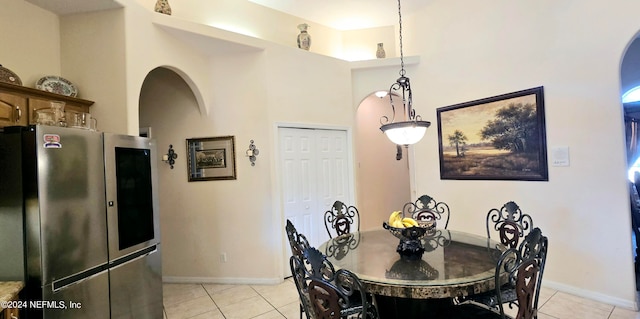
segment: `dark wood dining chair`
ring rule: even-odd
[[[422,195],[414,202],[408,202],[403,207],[403,215],[406,217],[411,217],[416,220],[431,221],[436,221],[436,226],[440,228],[446,229],[448,225],[450,214],[449,206],[444,202],[437,202],[435,199],[428,195]]]
[[[498,208],[492,208],[487,214],[486,224],[487,234],[487,249],[494,253],[499,251],[505,248],[495,247],[489,247],[491,238],[491,234],[497,235],[501,245],[507,248],[517,248],[522,240],[533,228],[533,220],[529,214],[524,214],[516,202],[510,201]],[[495,296],[492,291],[487,293],[457,299],[456,302],[463,303],[473,301],[495,307]],[[516,298],[514,289],[505,287],[502,292],[502,298],[505,302],[512,301]],[[497,260],[500,256],[495,253],[494,258]]]
[[[518,247],[520,241],[533,227],[533,221],[530,215],[523,213],[518,205],[512,201],[506,203],[499,209],[494,208],[489,211],[486,217],[486,225],[487,237],[491,239],[491,234],[498,233],[500,243],[509,248],[514,248]]]
[[[302,263],[303,251],[308,248],[311,247],[308,241],[304,235],[299,233],[291,221],[287,219],[285,228],[290,246],[292,254],[290,258],[290,265],[293,279],[300,297],[300,319],[302,319],[304,313],[307,318],[315,318],[311,312],[310,314],[310,308],[307,284],[308,279],[304,270],[303,271],[304,264]]]
[[[491,318],[512,318],[505,314],[505,307],[517,308],[515,319],[536,319],[540,289],[547,257],[548,239],[544,236],[539,228],[534,228],[524,239],[518,248],[510,248],[503,252],[498,262],[494,278],[496,287],[493,292],[480,295],[467,302],[458,305],[453,308],[450,318],[476,318],[480,319]]]
[[[360,224],[359,213],[356,207],[346,205],[340,201],[335,201],[331,208],[325,212],[324,219],[325,227],[330,238],[347,234],[353,231],[359,231]]]
[[[312,247],[307,249],[303,253],[303,263],[308,263],[311,267],[311,272],[308,276],[310,280],[308,283],[308,290],[311,310],[318,319],[333,318],[351,318],[374,319],[379,318],[377,310],[372,301],[372,296],[367,294],[361,281],[355,274],[348,270],[344,269],[340,269],[336,271],[332,263],[328,261],[326,256],[316,249]]]
[[[317,318],[311,307],[311,303],[309,293],[309,286],[311,270],[308,267],[309,263],[305,263],[303,254],[297,255],[293,254],[290,258],[289,262],[292,275],[300,300],[300,319],[303,319],[303,313],[307,319],[313,319]]]
[[[290,246],[292,254],[298,256],[302,255],[302,251],[306,248],[311,247],[307,239],[304,235],[299,233],[291,221],[287,219],[285,228]]]

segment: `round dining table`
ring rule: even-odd
[[[438,229],[420,241],[425,250],[421,256],[402,256],[396,251],[400,240],[384,229],[377,229],[352,233],[328,240],[319,247],[336,269],[342,268],[351,271],[360,278],[368,292],[375,296],[380,318],[419,318],[438,317],[447,312],[447,307],[452,307],[454,298],[467,296],[484,292],[494,289],[497,261],[504,247],[497,242],[488,238],[460,231]]]

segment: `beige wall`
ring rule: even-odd
[[[554,147],[569,146],[571,163],[569,167],[549,166],[549,182],[455,181],[440,181],[438,172],[437,135],[433,129],[423,142],[415,146],[417,190],[432,190],[452,203],[451,228],[483,233],[484,216],[489,209],[512,199],[534,217],[534,223],[550,237],[549,255],[544,284],[611,303],[633,305],[636,299],[633,271],[630,219],[626,176],[622,111],[620,100],[620,64],[626,47],[640,29],[640,22],[635,14],[640,8],[640,3],[624,1],[601,2],[597,1],[533,1],[517,2],[501,1],[489,6],[475,2],[455,0],[438,2],[407,20],[407,50],[424,58],[415,73],[413,85],[420,89],[413,95],[420,112],[435,120],[435,108],[538,86],[544,86],[547,141],[549,154]]]
[[[181,0],[170,2],[172,10],[172,17],[200,23],[218,28],[235,32],[292,47],[297,47],[297,36],[299,32],[297,25],[301,23],[306,23],[310,25],[308,32],[312,36],[311,52],[332,56],[339,56],[342,51],[342,36],[340,32],[312,21],[307,21],[301,18],[285,14],[256,4],[249,1],[226,0],[218,1]],[[150,10],[154,9],[155,0],[134,0]]]
[[[399,48],[396,52],[396,39],[398,36],[395,26],[385,26],[387,27],[369,28],[369,29],[345,31],[343,33],[343,42],[344,52],[338,57],[350,61],[377,59],[376,58],[377,43],[383,43],[383,47],[387,58],[395,57],[399,56]]]
[[[0,25],[1,29],[0,38],[2,45],[0,52],[0,64],[16,73],[21,79],[24,86],[35,88],[36,83],[42,76],[51,75],[66,75],[61,73],[59,20],[56,15],[22,0],[2,0],[0,14]],[[68,79],[73,82],[73,78]]]
[[[406,67],[414,88],[416,112],[434,123],[424,140],[410,149],[415,153],[413,177],[416,193],[428,193],[450,204],[452,215],[449,228],[483,234],[485,212],[509,200],[516,200],[549,237],[551,243],[544,284],[575,294],[630,308],[636,307],[620,96],[620,64],[625,49],[640,29],[636,14],[640,9],[640,3],[623,0],[599,1],[502,1],[492,4],[452,0],[435,2],[424,10],[404,15],[405,55],[421,56],[421,63]],[[348,62],[297,49],[274,40],[260,42],[252,52],[212,53],[203,48],[208,43],[184,34],[180,38],[153,22],[159,20],[148,2],[139,7],[134,0],[121,0],[127,6],[123,11],[99,13],[94,24],[100,31],[108,20],[125,24],[122,29],[103,35],[113,44],[104,64],[100,59],[80,63],[98,78],[112,66],[117,69],[100,84],[73,67],[70,49],[83,49],[67,40],[67,35],[83,36],[77,24],[91,14],[59,18],[20,0],[0,0],[0,29],[17,31],[0,33],[0,43],[14,43],[24,50],[0,50],[0,61],[21,76],[26,85],[46,74],[72,75],[96,103],[101,129],[133,133],[137,132],[139,94],[148,72],[162,65],[177,71],[195,95],[187,100],[185,115],[152,119],[158,122],[160,152],[173,143],[181,156],[185,138],[200,136],[236,135],[238,175],[237,181],[186,183],[184,156],[179,157],[174,171],[160,162],[163,257],[165,275],[174,280],[205,280],[223,282],[273,282],[280,279],[283,242],[278,187],[276,127],[280,121],[352,127],[358,102],[375,90],[387,88],[397,77],[397,68],[385,67],[350,71]],[[570,146],[571,167],[549,167],[549,182],[447,181],[439,180],[436,108],[541,85],[545,87],[547,147]],[[260,9],[228,1],[215,12],[219,19],[246,14],[247,19],[235,19],[250,28],[257,22],[277,26],[272,37],[295,38],[297,19],[281,22],[269,15],[260,16]],[[255,168],[241,154],[250,139],[254,139],[261,151]],[[328,52],[341,45],[322,45],[324,35],[343,44],[343,35],[319,33],[316,49]],[[172,22],[205,12],[185,14],[179,1],[173,4],[176,18],[166,17]],[[210,33],[245,44],[254,42],[242,36],[214,31]],[[219,263],[219,252],[229,252],[228,263]],[[103,48],[96,37],[88,46]],[[231,45],[214,41],[212,48]],[[241,231],[228,225],[244,224]],[[32,44],[24,39],[42,39]],[[195,112],[192,99],[199,101]]]
[[[173,171],[165,163],[160,163],[160,199],[163,252],[163,276],[169,280],[218,281],[246,281],[249,277],[254,281],[275,281],[276,264],[271,261],[273,255],[279,255],[279,242],[270,232],[275,223],[271,217],[269,190],[269,158],[261,157],[253,168],[243,153],[252,137],[259,146],[267,152],[269,139],[260,137],[268,135],[268,127],[260,123],[260,118],[251,118],[251,112],[256,111],[251,105],[259,105],[264,99],[264,93],[243,94],[231,82],[224,83],[222,75],[213,90],[219,97],[209,116],[202,116],[192,92],[182,78],[172,71],[162,68],[152,71],[144,84],[141,94],[141,126],[151,126],[153,137],[157,140],[161,153],[165,153],[171,143],[179,156]],[[237,180],[227,181],[187,182],[187,156],[185,140],[189,138],[218,136],[231,135],[235,136]],[[250,62],[256,58],[251,56],[236,56],[226,64],[238,63],[246,66],[236,68],[240,75],[232,78],[245,84],[242,88],[255,88],[262,79],[254,74],[262,68]],[[248,255],[263,262],[260,268],[247,262]],[[211,68],[226,74],[226,68],[213,62]],[[219,255],[227,254],[227,263],[221,263]]]
[[[172,143],[179,155],[174,170],[160,162],[160,197],[163,250],[163,276],[170,281],[196,281],[274,283],[282,280],[284,272],[282,261],[284,240],[278,188],[276,126],[281,123],[351,127],[354,115],[351,105],[350,72],[347,62],[290,47],[239,37],[241,42],[246,40],[263,47],[231,46],[229,51],[221,48],[226,43],[204,39],[194,42],[184,42],[194,34],[181,34],[176,38],[173,33],[149,25],[144,10],[134,11],[128,6],[127,23],[137,26],[127,33],[127,43],[136,44],[136,50],[127,59],[141,62],[138,68],[127,68],[129,83],[143,82],[141,126],[150,126],[162,153]],[[185,138],[232,135],[236,138],[236,180],[228,181],[187,182]],[[152,76],[144,83],[150,65],[165,66],[181,75],[177,84],[175,74],[166,86],[166,72],[159,80]],[[261,151],[253,168],[244,154],[252,138]],[[130,85],[128,96],[133,99],[136,85]],[[222,263],[219,256],[227,254],[227,262]],[[205,103],[204,107],[199,106],[198,98]],[[214,30],[200,30],[206,34]]]
[[[98,120],[98,129],[114,132],[127,132],[129,122],[126,99],[127,84],[125,75],[126,71],[124,10],[116,9],[84,14],[71,15],[61,18],[61,23],[60,33],[63,40],[61,44],[62,60],[62,68],[66,77],[77,84],[80,96],[96,102],[91,108],[92,115]],[[137,122],[133,124],[137,127]]]
[[[310,26],[308,31],[312,39],[310,51],[316,53],[348,60],[361,60],[375,58],[376,44],[380,42],[385,43],[386,51],[388,57],[396,56],[395,40],[397,36],[394,26],[390,26],[361,30],[354,30],[341,32],[316,22],[307,20],[267,8],[248,1],[227,0],[218,1],[182,0],[180,1],[171,1],[172,17],[200,23],[262,39],[285,46],[297,47],[296,39],[299,32],[297,25],[301,23],[306,23]],[[136,0],[145,8],[152,10],[156,0]]]

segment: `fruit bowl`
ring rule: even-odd
[[[430,234],[434,230],[436,225],[435,221],[417,221],[418,226],[400,228],[391,226],[387,222],[383,222],[383,228],[388,230],[394,236],[401,240],[419,240],[425,237]]]
[[[435,221],[418,221],[416,226],[402,228],[390,226],[387,222],[383,222],[383,228],[388,230],[393,235],[400,240],[400,242],[396,250],[403,258],[410,259],[421,259],[423,252],[425,251],[421,240],[427,236],[434,233],[436,224]]]

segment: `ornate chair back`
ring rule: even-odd
[[[290,268],[295,285],[299,295],[300,303],[300,319],[303,319],[303,313],[305,314],[307,319],[314,319],[316,318],[315,314],[311,308],[311,303],[309,295],[309,285],[311,272],[307,264],[305,264],[303,255],[295,255],[295,254],[290,257]]]
[[[414,202],[406,203],[403,207],[403,216],[409,216],[416,220],[432,221],[436,221],[436,225],[440,228],[446,229],[448,225],[450,214],[449,206],[444,202],[437,202],[435,199],[428,195],[422,195]]]
[[[309,296],[311,307],[317,318],[345,318],[353,316],[356,318],[378,318],[378,314],[376,309],[365,292],[364,287],[358,277],[348,270],[342,269],[336,271],[334,267],[321,252],[314,248],[309,248],[304,251],[304,258],[311,266],[310,282],[308,286]]]
[[[486,218],[486,225],[487,235],[490,239],[492,232],[497,232],[499,236],[500,242],[508,248],[516,248],[521,240],[533,227],[533,222],[531,216],[522,212],[518,205],[512,201],[506,203],[499,209],[494,208],[489,211]]]
[[[308,319],[315,318],[314,314],[311,312],[308,293],[308,271],[305,271],[305,266],[302,260],[304,250],[311,246],[305,236],[299,233],[291,221],[287,219],[286,227],[285,227],[292,254],[290,258],[290,265],[292,276],[299,294],[300,300],[300,319],[304,313]]]
[[[359,219],[359,213],[356,207],[346,205],[340,201],[335,201],[330,210],[325,212],[324,219],[325,227],[330,238],[350,233],[353,231],[359,231],[360,220]]]
[[[518,309],[515,319],[532,319],[537,318],[537,312],[540,289],[547,255],[548,241],[547,237],[543,236],[539,228],[534,228],[523,240],[518,249],[512,248],[505,251],[499,260],[495,275],[497,304],[502,318],[505,318],[504,308],[506,304],[510,308],[516,306]],[[505,300],[505,295],[504,290],[513,289],[515,297],[510,300]],[[504,280],[504,276],[507,276],[507,285],[503,284]]]
[[[307,239],[304,235],[300,234],[290,220],[287,219],[286,227],[285,227],[292,254],[297,256],[301,256],[304,249],[310,247],[310,245]]]

